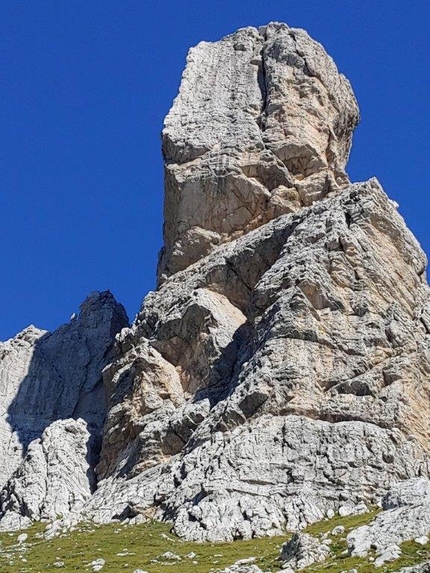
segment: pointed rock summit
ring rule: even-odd
[[[101,448],[92,483],[88,487],[71,471],[67,484],[79,482],[79,496],[67,514],[64,494],[54,501],[47,493],[35,510],[27,511],[25,480],[33,460],[24,458],[20,470],[7,483],[1,496],[4,519],[24,513],[34,519],[49,518],[57,507],[65,517],[51,527],[51,534],[86,517],[100,523],[127,519],[131,524],[150,518],[172,521],[176,533],[191,540],[216,541],[276,534],[305,527],[335,513],[351,515],[381,501],[392,485],[409,480],[409,484],[426,482],[430,469],[430,307],[425,255],[376,179],[351,184],[345,172],[353,131],[360,117],[352,88],[322,47],[304,32],[276,22],[261,28],[245,28],[215,43],[202,43],[190,50],[179,93],[164,123],[163,148],[165,163],[165,222],[157,291],[148,293],[132,326],[126,329],[124,312],[114,305],[106,314],[90,313],[74,339],[70,334],[73,324],[58,330],[54,341],[31,329],[5,346],[18,365],[11,384],[2,372],[2,393],[8,387],[15,403],[24,387],[53,389],[49,367],[44,386],[35,373],[30,385],[23,383],[37,339],[47,347],[42,356],[52,364],[65,395],[54,392],[63,415],[41,412],[47,421],[68,418],[40,434],[27,450],[43,458],[43,468],[57,463],[58,456],[42,457],[44,443],[57,443],[59,433],[73,430],[68,442],[76,455],[76,468],[83,467],[79,437],[87,434],[81,418],[98,434],[106,411]],[[26,437],[26,419],[36,412],[26,399],[23,405],[8,412],[28,412],[19,426]],[[97,386],[102,369],[106,410]],[[70,356],[62,347],[72,342]]]
[[[98,460],[102,430],[106,415],[106,404],[101,372],[110,359],[115,334],[129,323],[123,306],[117,303],[109,291],[91,293],[82,304],[78,315],[52,333],[30,326],[12,339],[0,345],[0,391],[2,397],[0,423],[0,485],[3,489],[0,494],[0,528],[20,528],[35,519],[54,518],[60,514],[66,514],[77,501],[88,500],[95,486],[94,467]]]
[[[203,42],[190,50],[179,93],[166,119],[163,134],[163,151],[165,159],[165,205],[164,248],[161,254],[159,273],[161,280],[199,260],[220,244],[234,239],[285,213],[296,211],[333,191],[344,188],[349,182],[344,170],[348,158],[353,131],[359,120],[358,107],[350,85],[321,46],[303,30],[289,28],[286,24],[272,23],[259,29],[246,27],[216,43]]]

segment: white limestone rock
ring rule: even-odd
[[[371,548],[376,550],[378,556],[374,563],[379,566],[396,558],[397,546],[403,542],[426,537],[430,534],[430,481],[425,478],[415,478],[394,485],[384,498],[382,504],[384,509],[370,524],[355,529],[348,534],[347,538],[348,548],[351,555],[366,556]]]
[[[429,561],[410,567],[405,567],[394,573],[430,573],[430,561]]]
[[[363,502],[356,504],[350,502],[340,506],[338,512],[339,516],[343,517],[355,515],[359,515],[368,512],[369,510],[365,503]]]
[[[222,570],[218,570],[217,573],[264,573],[259,567],[253,564],[249,565],[245,565],[235,564]]]
[[[24,448],[31,439],[30,437],[23,439],[19,426],[12,420],[9,410],[16,398],[21,382],[26,379],[32,360],[34,351],[39,339],[47,335],[46,331],[38,329],[31,325],[13,338],[5,342],[0,342],[0,392],[1,396],[0,407],[0,486],[1,489],[20,463],[22,459]],[[37,419],[35,415],[33,420],[37,425]]]
[[[387,510],[398,508],[405,506],[411,506],[419,504],[425,500],[430,498],[430,480],[424,477],[420,477],[395,484],[389,490],[382,500],[382,509]]]
[[[30,443],[24,459],[4,488],[0,495],[0,509],[2,517],[0,524],[1,529],[9,530],[21,525],[20,518],[26,518],[32,521],[47,520],[54,520],[59,516],[64,516],[83,507],[90,497],[95,487],[95,477],[91,461],[91,449],[89,445],[91,436],[87,429],[87,424],[81,419],[75,420],[70,419],[53,422],[44,432],[41,437]]]
[[[90,566],[92,571],[98,572],[98,571],[102,570],[106,562],[103,558],[99,558],[91,562]]]
[[[316,538],[304,533],[295,533],[291,539],[282,545],[280,559],[283,567],[290,567],[298,570],[306,568],[315,563],[319,563],[323,562],[330,556],[331,552],[329,546],[323,542],[322,543]]]
[[[26,539],[27,541],[28,535],[25,533],[21,533],[23,534],[18,535],[17,540],[18,544],[20,544],[25,543]]]
[[[378,556],[374,561],[374,565],[377,569],[385,564],[385,563],[395,561],[401,556],[402,552],[400,547],[396,544],[392,544],[385,548]]]

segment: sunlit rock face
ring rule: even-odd
[[[354,184],[305,208],[280,217],[218,248],[191,266],[167,279],[157,291],[148,295],[132,328],[124,331],[118,341],[116,360],[104,372],[111,399],[99,468],[99,485],[88,507],[89,515],[102,523],[118,516],[152,515],[173,520],[177,534],[193,539],[214,540],[277,534],[287,527],[293,530],[319,520],[344,505],[376,504],[392,483],[429,473],[429,358],[428,311],[429,291],[425,277],[426,257],[376,180]]]
[[[71,512],[80,510],[90,498],[95,488],[94,466],[97,446],[87,427],[87,423],[80,419],[63,419],[52,422],[43,432],[40,438],[33,439],[26,449],[23,459],[0,493],[0,509],[1,513],[0,530],[12,530],[25,528],[34,521],[45,520],[55,520],[59,516],[66,516]]]
[[[172,520],[177,533],[187,538],[213,541],[280,533],[285,527],[293,530],[319,520],[346,504],[350,509],[379,501],[391,484],[429,472],[430,403],[429,292],[425,276],[426,257],[376,179],[352,185],[344,173],[353,130],[358,120],[357,105],[349,84],[320,45],[303,32],[275,22],[261,29],[245,28],[215,43],[202,43],[190,51],[179,94],[166,118],[163,136],[166,176],[165,201],[165,244],[159,267],[160,287],[146,297],[134,324],[117,338],[116,357],[103,373],[111,400],[102,445],[98,487],[85,512],[97,521],[140,516]]]
[[[245,28],[215,43],[203,42],[190,50],[179,93],[166,119],[163,134],[163,149],[165,161],[165,204],[164,247],[160,257],[159,276],[161,281],[209,253],[215,246],[235,238],[266,223],[281,214],[294,211],[348,185],[348,179],[344,171],[350,148],[352,135],[359,118],[358,107],[349,83],[320,45],[309,37],[304,30],[289,28],[286,24],[274,23],[262,28]]]
[[[4,518],[10,526],[22,519],[49,518],[58,506],[67,516],[52,527],[50,535],[86,517],[102,523],[117,519],[137,522],[149,518],[170,520],[179,536],[202,541],[234,540],[300,529],[338,511],[351,515],[379,502],[393,484],[429,475],[430,401],[430,293],[425,274],[426,256],[376,179],[351,184],[344,171],[359,110],[350,86],[320,45],[303,32],[275,22],[263,28],[246,28],[216,43],[202,43],[190,51],[179,94],[166,120],[162,138],[166,172],[164,248],[159,263],[159,287],[147,295],[131,328],[124,328],[124,314],[116,307],[81,329],[71,324],[59,330],[56,345],[40,331],[30,330],[9,345],[20,347],[26,363],[9,393],[6,422],[19,421],[21,411],[44,420],[53,420],[51,409],[27,407],[22,381],[38,345],[65,373],[55,383],[64,389],[56,395],[64,423],[38,435],[0,496]],[[101,374],[108,403],[98,464],[89,463],[88,482],[81,481],[81,472],[70,472],[65,491],[74,483],[79,494],[73,504],[67,496],[28,496],[42,482],[29,478],[34,459],[41,459],[40,467],[57,467],[62,455],[62,433],[66,432],[78,468],[84,468],[81,441],[103,422],[105,409],[98,410]],[[95,355],[79,342],[89,327]],[[44,443],[53,444],[50,458],[42,455]],[[30,431],[23,421],[19,424],[21,434]]]

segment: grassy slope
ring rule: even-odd
[[[107,561],[101,573],[118,573],[139,568],[150,573],[209,573],[233,564],[236,560],[253,556],[257,558],[255,563],[264,571],[279,571],[278,555],[281,544],[288,538],[288,534],[282,537],[218,544],[201,544],[182,541],[170,533],[170,527],[165,524],[153,522],[143,525],[127,527],[115,524],[98,527],[84,526],[48,542],[39,537],[43,527],[39,524],[26,531],[28,538],[24,545],[17,545],[17,534],[0,534],[0,573],[30,573],[91,571],[90,562],[101,557]],[[376,572],[374,566],[367,561],[342,555],[347,546],[343,535],[333,539],[333,557],[324,563],[309,568],[302,573],[337,573],[355,568],[361,573]],[[423,547],[412,542],[404,543],[402,557],[394,564],[390,564],[377,570],[381,573],[396,571],[402,566],[413,564],[430,558],[430,545]],[[337,525],[343,525],[348,530],[368,522],[376,513],[346,518],[336,518],[313,525],[306,530],[316,536],[329,531]],[[181,561],[164,561],[160,556],[168,550],[182,557]],[[53,564],[57,561],[64,561],[64,567],[58,568]],[[191,552],[195,552],[195,557],[186,557]]]

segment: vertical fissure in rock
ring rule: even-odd
[[[265,120],[267,111],[268,99],[267,72],[266,74],[265,48],[266,36],[265,31],[261,30],[260,32],[262,39],[262,44],[260,54],[259,69],[257,79],[260,91],[261,92],[262,104],[260,115],[258,116],[257,121],[259,127],[262,132],[265,128]]]

